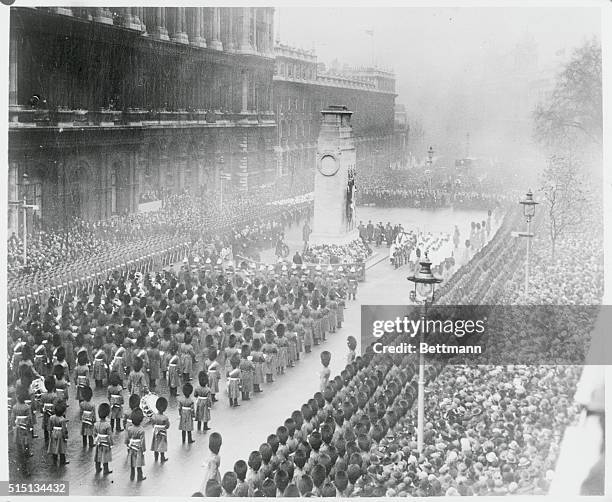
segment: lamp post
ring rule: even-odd
[[[533,192],[529,189],[524,200],[518,201],[523,207],[523,213],[527,223],[527,233],[523,232],[519,233],[519,236],[527,238],[526,260],[525,267],[525,295],[527,298],[529,285],[529,267],[530,253],[531,239],[534,235],[531,231],[531,221],[535,214],[535,207],[538,203],[533,200]]]
[[[432,186],[432,173],[430,169],[426,169],[424,172],[428,180],[429,189],[431,190]]]
[[[432,146],[430,146],[427,152],[427,164],[428,168],[425,172],[428,178],[429,185],[429,189],[431,190],[432,184],[432,177],[431,168],[433,161],[434,151]]]
[[[9,201],[9,205],[13,205],[23,210],[23,263],[24,267],[27,266],[27,209],[39,210],[37,205],[27,205],[27,188],[29,185],[29,178],[27,173],[23,173],[22,177],[23,195],[23,200],[13,201]]]
[[[420,261],[420,270],[413,275],[407,277],[407,280],[414,283],[414,293],[415,301],[424,303],[424,313],[421,317],[423,326],[427,316],[427,307],[433,303],[435,296],[435,285],[442,282],[441,278],[434,276],[431,270],[431,262],[429,259],[426,251],[423,260]],[[424,399],[425,377],[425,364],[424,355],[419,349],[419,372],[418,383],[417,422],[417,448],[419,453],[422,453],[424,440]],[[419,348],[424,339],[424,326],[421,327],[419,337]]]

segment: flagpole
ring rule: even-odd
[[[367,33],[370,37],[371,41],[371,63],[373,69],[375,66],[374,44],[374,29],[373,27],[370,29],[366,30],[366,35]]]
[[[371,39],[371,51],[372,63],[372,67],[375,68],[375,61],[374,42],[374,33],[373,29],[372,29],[370,37]]]

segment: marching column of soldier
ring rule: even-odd
[[[90,293],[66,296],[62,304],[53,296],[46,305],[34,305],[27,316],[21,315],[9,327],[9,426],[13,431],[21,470],[31,475],[28,458],[32,456],[34,441],[42,441],[54,464],[69,465],[67,443],[73,440],[66,416],[67,407],[77,406],[83,448],[93,448],[96,474],[108,475],[116,446],[124,442],[132,479],[144,480],[145,451],[152,450],[155,461],[165,462],[172,418],[165,414],[171,400],[178,404],[177,426],[182,432],[182,442],[193,443],[194,422],[205,432],[211,429],[215,404],[219,401],[220,381],[225,377],[227,398],[232,408],[264,390],[264,384],[273,382],[342,325],[346,300],[355,298],[357,286],[356,269],[280,263],[274,266],[247,265],[223,267],[221,260],[216,263],[191,255],[178,273],[171,269],[149,274],[116,272]],[[106,389],[104,401],[92,403],[93,389]],[[152,438],[143,426],[152,424]]]

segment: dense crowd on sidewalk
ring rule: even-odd
[[[483,181],[472,175],[462,175],[460,179],[455,178],[454,183],[450,174],[439,170],[433,173],[415,169],[415,171],[359,172],[358,205],[374,205],[378,207],[403,207],[435,209],[449,207],[464,209],[474,209],[483,210],[494,209],[501,204],[510,200],[514,202],[518,195],[511,192],[500,181],[499,177],[493,177]]]
[[[8,238],[8,291],[17,294],[51,286],[50,282],[65,282],[68,277],[75,278],[91,273],[91,269],[98,270],[100,263],[113,262],[115,266],[125,261],[140,244],[150,251],[159,251],[181,242],[226,241],[229,246],[239,245],[243,253],[252,240],[257,239],[259,247],[276,239],[281,228],[308,214],[312,201],[287,198],[284,205],[268,205],[261,202],[272,198],[270,190],[260,193],[226,198],[221,208],[218,200],[186,193],[170,195],[163,200],[163,208],[158,211],[115,216],[106,221],[92,222],[74,219],[67,230],[63,228],[42,230],[29,235],[27,243],[27,266],[23,267],[23,240],[14,233]],[[47,277],[58,270],[58,277],[53,281]]]

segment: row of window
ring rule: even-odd
[[[310,138],[312,130],[311,121],[297,121],[293,122],[283,121],[278,122],[278,133],[279,137],[285,139]]]
[[[314,66],[295,63],[289,63],[279,62],[275,68],[275,74],[280,76],[304,80],[314,80],[316,77],[316,71]]]

